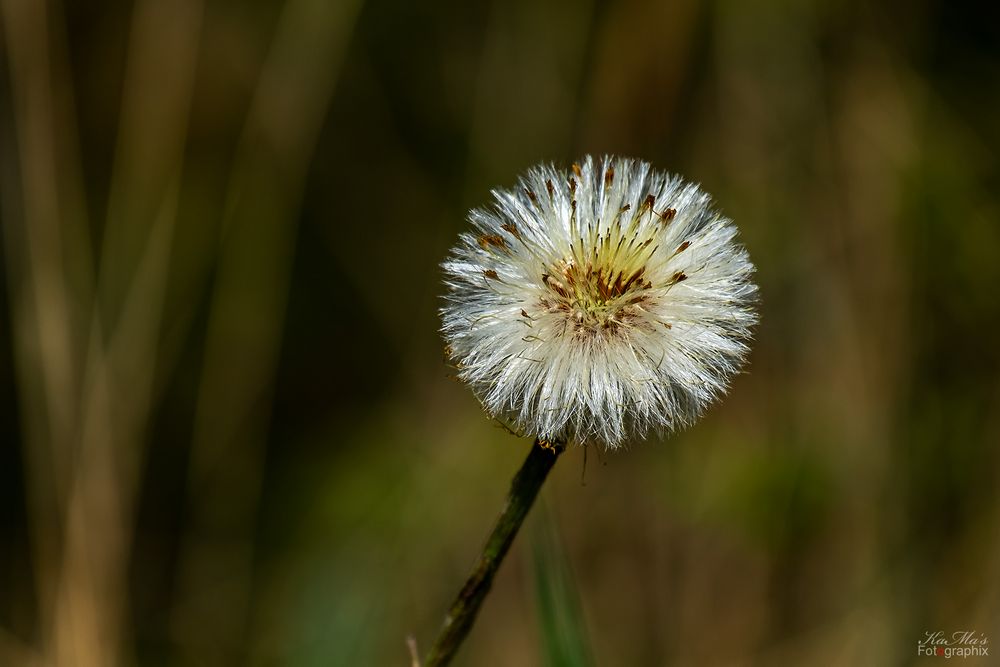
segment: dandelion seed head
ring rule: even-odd
[[[463,234],[443,266],[447,291],[442,313],[447,355],[489,414],[518,432],[547,440],[616,447],[654,431],[671,431],[692,424],[723,391],[745,362],[752,326],[756,323],[754,269],[744,248],[736,242],[736,227],[713,208],[709,195],[678,177],[655,171],[643,161],[608,157],[598,161],[589,157],[565,171],[543,164],[524,173],[515,189],[493,191],[494,206],[472,210],[468,217],[475,231]]]

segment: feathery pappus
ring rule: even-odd
[[[472,209],[468,217],[476,231],[464,234],[443,265],[447,290],[442,314],[447,353],[488,414],[518,432],[545,440],[616,447],[654,431],[669,431],[692,424],[723,391],[745,362],[752,328],[756,322],[754,268],[732,222],[713,208],[711,198],[696,185],[653,169],[646,161],[609,157],[598,161],[589,156],[566,171],[540,164],[523,175],[514,190],[495,190],[493,207]]]

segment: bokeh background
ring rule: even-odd
[[[558,464],[457,662],[463,665],[910,664],[926,631],[975,631],[1000,644],[1000,35],[986,3],[845,1],[402,2],[398,0],[151,0],[87,2],[0,1],[0,209],[3,247],[0,298],[0,665],[408,665],[407,635],[426,650],[481,545],[529,443],[485,420],[470,392],[449,377],[439,336],[440,262],[465,224],[464,214],[537,161],[568,164],[585,153],[636,155],[702,184],[734,220],[759,271],[761,322],[748,370],[695,429],[621,453],[570,451]]]

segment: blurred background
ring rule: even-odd
[[[761,322],[748,369],[695,429],[611,455],[574,450],[561,458],[456,663],[466,665],[910,664],[926,631],[974,631],[1000,643],[1000,85],[1000,36],[995,19],[955,2],[699,1],[408,3],[395,0],[149,0],[92,2],[2,0],[0,42],[0,645],[1,665],[409,665],[408,635],[425,651],[475,558],[529,443],[491,424],[444,364],[439,328],[440,264],[474,206],[538,161],[568,164],[585,153],[635,155],[701,184],[737,224],[759,272]]]

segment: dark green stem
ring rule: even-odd
[[[521,468],[513,479],[507,501],[481,554],[478,563],[450,608],[442,628],[426,659],[424,667],[439,667],[449,664],[470,630],[481,606],[491,587],[495,575],[510,546],[549,472],[564,449],[564,445],[555,443],[540,443],[537,439]]]

